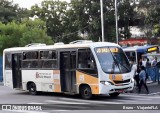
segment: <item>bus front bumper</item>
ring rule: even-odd
[[[117,85],[113,84],[110,84],[106,82],[106,84],[101,84],[100,88],[101,86],[100,90],[101,88],[100,93],[101,94],[108,94],[109,96],[109,94],[117,92],[120,93],[131,91],[133,90],[134,84],[134,80],[129,83],[127,84],[115,84]]]

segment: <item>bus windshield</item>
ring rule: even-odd
[[[115,47],[98,47],[100,48],[96,48],[95,51],[97,55],[99,61],[102,68],[105,73],[114,74],[126,73],[131,71],[131,68],[128,60],[121,48]]]

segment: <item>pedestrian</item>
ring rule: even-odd
[[[157,80],[157,76],[156,71],[157,73],[157,66],[156,68],[157,62],[157,57],[155,56],[151,63],[152,69],[152,80],[155,82]]]
[[[151,66],[151,61],[150,63],[149,58],[147,58],[146,67],[146,68],[150,68]]]
[[[151,67],[151,61],[150,63],[149,58],[147,58],[146,67],[145,69],[147,76],[146,75],[146,80],[149,79],[149,75],[150,77],[149,73],[150,74],[149,72],[151,71],[149,71]]]
[[[142,64],[145,68],[146,67],[146,63],[147,61],[145,57],[142,57]]]
[[[140,70],[139,66],[137,66],[136,71],[134,78],[136,82],[136,88],[139,88],[139,76]]]
[[[141,80],[139,78],[140,68],[142,65],[142,59],[139,59],[139,61],[137,65],[135,77],[134,75],[134,78],[136,82],[136,88],[139,88],[139,82],[140,84],[139,80]]]
[[[149,93],[149,92],[148,88],[146,84],[146,76],[145,67],[143,66],[141,66],[140,70],[141,70],[139,74],[140,83],[139,84],[139,92],[140,94],[142,85],[144,85],[145,88],[147,92],[148,95]]]
[[[152,59],[152,63],[151,66],[154,67],[156,66],[157,62],[157,57],[154,57],[153,61]]]

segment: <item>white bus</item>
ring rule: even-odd
[[[28,90],[30,94],[34,95],[38,92],[53,92],[75,94],[79,94],[85,99],[90,99],[94,95],[106,94],[112,96],[118,96],[121,92],[125,91],[129,91],[133,90],[134,82],[131,76],[131,68],[128,60],[126,56],[120,46],[114,43],[102,42],[92,42],[87,43],[83,43],[81,44],[75,43],[60,45],[50,45],[22,47],[10,48],[3,50],[3,75],[4,85],[16,89],[23,90],[27,91]]]

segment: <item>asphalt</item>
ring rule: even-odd
[[[149,90],[149,94],[156,94],[160,95],[160,83],[157,82],[147,81],[147,85]],[[133,93],[134,94],[138,94],[138,90],[135,86],[132,92],[126,92],[132,94]],[[142,85],[141,93],[139,94],[146,94],[146,91],[144,87]],[[3,86],[3,82],[0,81],[0,86]]]

